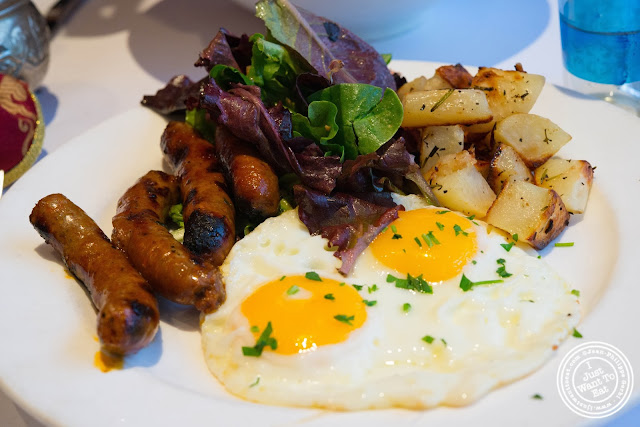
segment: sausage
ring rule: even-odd
[[[228,194],[226,182],[212,144],[201,138],[188,123],[172,121],[168,123],[161,139],[161,147],[167,161],[174,169],[176,175],[179,179],[183,202],[183,215],[185,224],[184,245],[193,253],[218,265],[222,263],[235,242],[235,209]]]
[[[126,253],[130,261],[147,280],[155,292],[170,300],[181,304],[192,305],[204,313],[214,312],[224,301],[226,294],[217,266],[192,254],[174,238],[163,224],[166,219],[169,208],[179,201],[180,193],[177,178],[160,171],[150,171],[138,180],[119,200],[116,214],[112,219],[113,227],[112,240],[115,245]]]
[[[81,209],[61,194],[52,194],[40,200],[33,209],[29,218],[30,222],[39,233],[60,255],[70,271],[86,286],[98,311],[97,322],[97,332],[103,350],[116,355],[125,355],[135,353],[152,341],[158,328],[159,314],[157,302],[147,281],[132,267],[124,254],[113,246],[107,237],[94,221]]]
[[[215,147],[217,155],[228,180],[231,184],[235,204],[237,209],[248,217],[259,219],[277,215],[280,197],[278,179],[274,171],[268,163],[261,159],[256,149],[248,143],[236,137],[222,125],[217,125],[215,139]]]

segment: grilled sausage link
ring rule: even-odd
[[[138,180],[119,200],[116,214],[113,218],[113,230],[112,239],[115,245],[126,253],[131,262],[149,282],[155,292],[172,301],[182,304],[193,305],[202,312],[207,313],[213,312],[224,302],[226,294],[219,272],[216,266],[193,255],[173,237],[163,224],[172,205],[178,203],[180,194],[176,178],[161,171],[150,171]]]
[[[279,190],[278,179],[274,171],[268,163],[261,159],[256,149],[248,143],[237,138],[223,126],[219,125],[216,129],[215,140],[215,149],[227,178],[231,185],[237,211],[242,212],[250,218],[256,218],[261,219],[278,214],[279,200]]]
[[[97,323],[97,331],[103,350],[118,355],[135,353],[152,341],[158,328],[159,316],[157,302],[148,283],[130,264],[125,255],[113,246],[107,237],[94,221],[81,209],[61,194],[52,194],[39,200],[28,219],[39,233],[60,255],[69,269],[89,290],[92,300],[98,310]]]
[[[221,264],[235,242],[235,210],[227,191],[226,182],[212,144],[198,136],[195,130],[188,123],[172,121],[168,124],[161,138],[161,145],[165,158],[172,167],[179,179],[183,201],[183,214],[185,225],[184,245],[194,254],[209,260],[217,266]]]

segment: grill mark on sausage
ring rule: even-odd
[[[196,209],[185,223],[185,232],[184,245],[194,254],[200,256],[205,255],[211,247],[218,247],[226,237],[225,219],[209,215]]]

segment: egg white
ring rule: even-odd
[[[478,253],[462,272],[473,281],[496,279],[497,259],[502,258],[510,275],[503,283],[475,287],[466,293],[459,288],[460,276],[434,285],[432,295],[399,288],[386,281],[388,273],[401,278],[401,273],[383,266],[368,249],[359,258],[352,273],[345,279],[337,271],[341,264],[323,238],[310,235],[293,210],[266,221],[235,245],[221,269],[227,288],[227,300],[220,310],[205,317],[202,327],[202,344],[209,369],[231,393],[249,400],[270,404],[352,410],[395,407],[426,408],[442,405],[460,406],[473,402],[492,389],[531,373],[543,364],[579,321],[579,305],[568,284],[545,263],[515,245],[508,253],[500,244],[506,241],[497,231],[489,231],[486,224],[476,220]],[[367,320],[342,343],[317,347],[314,351],[293,355],[282,355],[266,350],[258,357],[245,357],[240,348],[256,344],[249,323],[240,310],[241,302],[262,285],[284,275],[302,275],[312,270],[326,278],[364,285],[360,293],[364,299],[377,301],[376,305],[367,308]],[[418,196],[396,198],[409,210],[426,206]],[[422,338],[428,335],[434,339],[430,344]],[[374,284],[378,286],[375,292],[367,289]],[[411,307],[407,312],[403,308],[407,302]]]

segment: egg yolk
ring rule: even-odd
[[[277,348],[272,351],[280,354],[289,355],[312,350],[322,345],[333,344],[345,341],[351,332],[362,326],[367,316],[365,303],[359,293],[350,285],[333,280],[318,277],[314,274],[306,274],[313,279],[302,276],[286,276],[263,285],[242,302],[241,310],[251,326],[252,331],[257,340],[270,322],[272,330],[271,337],[277,341]]]
[[[425,280],[435,282],[451,279],[461,273],[463,268],[473,257],[477,250],[476,235],[470,220],[454,212],[436,208],[429,208],[399,212],[399,217],[384,231],[379,234],[370,246],[374,256],[384,265],[404,274],[410,274],[415,277],[422,275]]]

